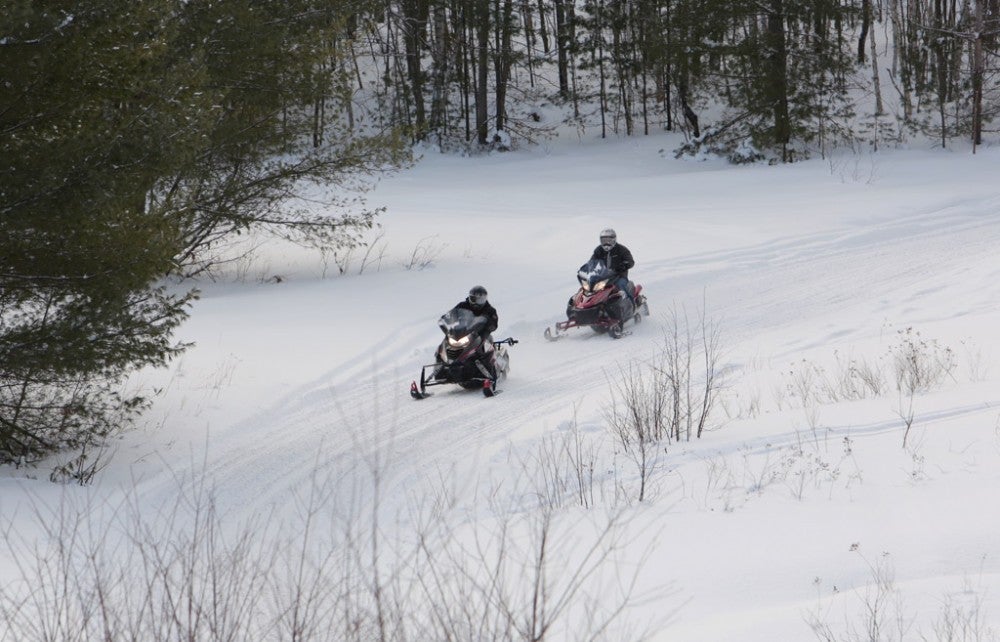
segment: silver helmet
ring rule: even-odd
[[[610,228],[606,228],[600,232],[600,243],[602,248],[606,251],[612,250],[616,243],[616,233],[614,229]]]

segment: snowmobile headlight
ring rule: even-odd
[[[584,280],[580,280],[582,290],[585,292],[589,292],[590,290],[590,285],[588,281]]]
[[[457,339],[450,336],[448,338],[448,344],[453,347],[464,347],[470,344],[472,335],[466,335]]]
[[[604,289],[608,283],[607,279],[600,281],[594,285],[594,291],[600,291]]]

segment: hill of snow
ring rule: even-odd
[[[121,438],[92,487],[61,487],[11,471],[0,482],[0,516],[9,546],[0,555],[0,576],[9,592],[37,573],[24,563],[26,546],[50,551],[71,524],[86,524],[103,546],[119,546],[102,567],[142,575],[142,559],[121,536],[143,522],[158,543],[196,540],[209,504],[228,545],[250,531],[254,550],[294,551],[276,565],[286,570],[305,557],[311,569],[329,571],[321,560],[346,552],[337,585],[385,588],[336,602],[342,613],[396,613],[389,640],[450,629],[481,640],[495,629],[443,611],[466,602],[477,613],[513,612],[526,632],[548,620],[529,617],[544,584],[551,639],[648,639],[678,641],[1000,639],[1000,516],[994,504],[1000,478],[1000,194],[995,184],[999,151],[906,150],[766,167],[672,159],[670,138],[653,137],[616,141],[564,141],[533,149],[473,158],[426,153],[416,167],[382,181],[369,200],[388,208],[371,246],[335,264],[287,247],[268,246],[209,283],[178,338],[197,343],[167,371],[147,374],[138,383],[164,390],[142,428]],[[653,380],[672,338],[688,350],[694,393],[704,384],[704,331],[718,340],[711,349],[714,401],[702,436],[662,441],[643,470],[612,430],[612,399],[627,385]],[[477,284],[486,286],[501,318],[496,338],[513,336],[510,377],[493,400],[455,387],[418,402],[406,393],[441,338],[435,320]],[[543,329],[560,320],[578,269],[609,225],[637,259],[631,278],[644,286],[653,314],[620,341],[581,329],[554,343],[543,339]],[[268,604],[280,605],[284,583],[266,590]],[[311,639],[351,639],[320,626]],[[914,390],[904,378],[914,367],[925,377]],[[211,569],[209,553],[190,566]]]

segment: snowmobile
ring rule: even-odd
[[[636,285],[630,281],[628,285],[635,303],[614,283],[615,274],[600,259],[592,259],[579,268],[577,275],[580,286],[578,290],[568,301],[566,310],[567,320],[545,329],[544,335],[547,340],[555,340],[564,336],[564,332],[570,328],[586,326],[598,333],[606,333],[613,338],[620,338],[625,334],[624,323],[630,319],[637,323],[641,322],[642,316],[650,316],[649,307],[641,285]]]
[[[456,384],[466,389],[481,389],[485,397],[491,397],[499,392],[496,387],[499,380],[505,378],[509,371],[509,358],[505,346],[511,346],[517,343],[517,339],[509,338],[498,341],[484,341],[480,331],[488,320],[484,317],[475,315],[471,310],[456,307],[441,317],[438,323],[445,335],[436,352],[436,363],[422,366],[419,384],[415,381],[411,382],[410,394],[415,399],[422,399],[431,395],[425,388],[445,384]]]

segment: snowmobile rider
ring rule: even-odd
[[[485,317],[487,321],[480,333],[484,343],[492,342],[491,333],[497,329],[498,325],[498,314],[496,310],[488,301],[488,294],[486,289],[482,285],[477,285],[470,289],[468,297],[455,306],[457,308],[470,310],[477,316]]]
[[[600,245],[596,247],[590,260],[602,260],[608,268],[616,274],[614,281],[615,285],[626,294],[633,304],[635,304],[635,297],[632,290],[629,286],[628,272],[635,264],[632,254],[624,245],[618,243],[615,229],[607,228],[600,232]]]
[[[470,289],[468,297],[454,307],[469,310],[477,316],[486,318],[486,322],[480,333],[487,356],[491,352],[493,339],[491,333],[498,328],[498,315],[496,309],[489,303],[487,290],[482,285],[476,285]],[[491,359],[480,359],[479,361],[489,374],[490,378],[496,381],[497,375]]]

